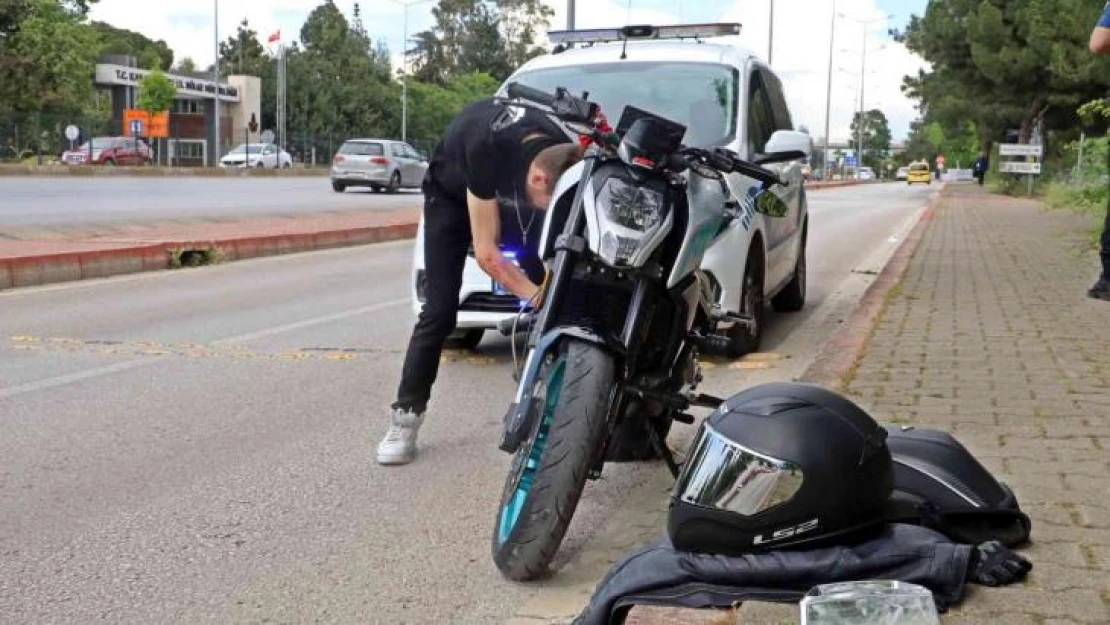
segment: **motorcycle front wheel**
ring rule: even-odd
[[[529,581],[544,575],[558,550],[575,511],[596,454],[603,443],[615,369],[612,356],[593,344],[567,339],[541,369],[534,395],[541,400],[542,412],[530,437],[516,453],[501,497],[492,538],[492,556],[501,573],[512,581]]]

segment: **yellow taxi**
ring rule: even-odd
[[[906,177],[907,184],[911,185],[915,183],[925,183],[931,185],[932,176],[930,168],[928,164],[922,161],[910,163]]]

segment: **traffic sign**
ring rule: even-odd
[[[1000,163],[999,172],[1004,173],[1026,174],[1037,175],[1042,174],[1042,164],[1039,162],[1031,162],[1011,161]]]
[[[1043,157],[1043,145],[1019,144],[1000,144],[999,149],[1000,156],[1024,156]]]
[[[854,167],[858,165],[858,160],[856,156],[845,156],[845,166]]]
[[[69,141],[73,141],[77,140],[80,135],[80,131],[78,127],[74,125],[70,124],[65,129],[65,136]]]
[[[268,129],[262,132],[260,139],[262,143],[268,144],[274,142],[275,136],[274,132]]]
[[[140,119],[132,119],[129,123],[129,132],[130,136],[137,137],[141,137],[143,132],[143,121]]]

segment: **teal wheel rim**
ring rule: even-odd
[[[552,364],[547,376],[543,412],[539,426],[530,447],[524,447],[518,451],[513,465],[517,473],[512,495],[501,507],[498,528],[498,543],[503,544],[508,540],[520,517],[528,498],[547,441],[547,437],[562,388],[565,371],[565,358],[561,358]]]

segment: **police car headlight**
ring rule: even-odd
[[[659,235],[665,224],[667,216],[666,198],[662,192],[652,189],[640,187],[630,182],[617,178],[609,178],[603,185],[597,195],[598,216],[600,229],[600,247],[597,252],[605,262],[614,266],[641,264],[651,252],[648,248],[662,241]]]

